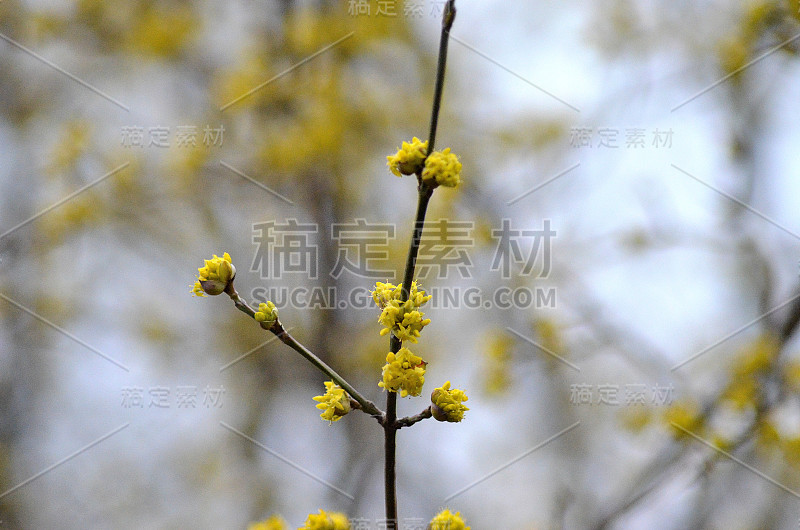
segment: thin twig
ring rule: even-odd
[[[455,4],[454,0],[450,0],[446,5],[444,10],[438,57],[436,80],[428,141],[428,153],[433,152],[434,148],[438,124],[438,120],[443,90],[446,67],[446,62],[449,39],[449,33],[455,19],[456,13]]]
[[[424,410],[416,415],[403,418],[396,421],[396,425],[398,429],[410,426],[418,422],[432,417],[432,410],[431,405]]]
[[[385,444],[385,499],[387,530],[397,530],[398,524],[396,486],[396,431],[402,427],[396,419],[397,392],[387,392],[387,400],[386,415],[384,424]],[[428,139],[428,153],[433,153],[443,90],[449,34],[456,15],[455,0],[449,0],[445,7],[442,24],[430,128]],[[422,182],[421,172],[417,173],[419,199],[401,290],[401,303],[407,302],[410,292],[427,208],[434,188]],[[396,354],[402,346],[402,341],[390,333],[390,350]]]
[[[288,333],[280,322],[277,321],[271,324],[260,322],[262,328],[272,332],[284,343],[299,353],[313,365],[329,377],[349,394],[351,398],[357,401],[360,405],[361,410],[374,417],[381,423],[385,423],[385,415],[376,405],[362,395],[340,375],[323,361]],[[239,297],[231,281],[225,291],[233,301],[237,309],[254,318],[255,310]]]
[[[387,529],[397,529],[396,471],[395,466],[396,442],[396,431],[401,427],[397,425],[396,414],[397,392],[387,392],[386,420],[384,424],[385,436],[385,496]],[[408,300],[411,285],[413,281],[414,272],[426,213],[433,189],[424,185],[419,188],[419,200],[404,275],[401,292],[401,304]],[[390,339],[390,350],[397,354],[403,343],[392,333]]]
[[[370,401],[363,396],[342,377],[318,357],[295,339],[289,332],[287,332],[279,321],[274,324],[270,330],[284,343],[296,351],[329,377],[361,405],[361,410],[376,418],[379,422],[384,423],[384,413],[377,408],[375,404]]]

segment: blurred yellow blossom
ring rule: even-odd
[[[703,419],[695,404],[687,401],[676,401],[667,408],[664,414],[664,419],[667,425],[671,429],[673,436],[677,439],[683,439],[689,436],[686,431],[699,435],[698,431],[703,427]]]
[[[770,333],[764,333],[742,349],[732,366],[730,382],[724,390],[721,397],[740,411],[748,407],[757,408],[761,387],[760,378],[770,370],[780,350],[780,341]]]
[[[125,34],[128,45],[133,52],[144,52],[157,57],[173,57],[183,50],[189,43],[190,38],[199,26],[199,21],[192,10],[191,4],[179,5],[171,5],[167,8],[161,7],[156,3],[143,8],[131,22],[129,29]]]
[[[533,323],[533,329],[537,336],[540,343],[545,350],[556,354],[562,358],[568,355],[562,339],[562,335],[558,325],[554,320],[546,318],[537,318]],[[558,365],[558,358],[549,354],[544,356],[545,360],[550,368]]]
[[[89,144],[91,133],[91,128],[88,122],[84,120],[73,120],[67,124],[59,140],[56,144],[53,150],[51,163],[49,165],[50,172],[55,173],[72,167],[79,158],[86,150]]]
[[[481,371],[485,377],[484,384],[485,390],[488,394],[497,395],[507,390],[511,382],[511,360],[512,349],[514,345],[514,340],[504,331],[496,331],[489,337],[487,346],[483,350],[486,356],[484,369]]]
[[[756,443],[762,447],[771,447],[780,442],[781,438],[780,433],[773,422],[767,419],[759,421],[756,428]]]
[[[337,9],[316,9],[307,8],[292,10],[286,17],[285,43],[289,51],[303,57],[316,52],[334,42],[340,42],[336,47],[336,53],[346,54],[358,49],[355,40],[348,37],[344,38],[349,30],[354,30],[355,17],[347,16],[345,11]],[[363,37],[359,31],[358,37]]]
[[[780,442],[780,447],[785,457],[792,465],[796,467],[800,466],[800,436],[795,435],[793,436],[785,437]]]
[[[65,203],[55,210],[50,212],[39,219],[40,232],[49,242],[54,243],[58,242],[65,237],[72,231],[91,227],[99,224],[107,209],[102,198],[96,190],[88,190]]]
[[[748,407],[755,407],[759,393],[759,385],[757,380],[752,377],[734,377],[730,382],[721,395],[722,399],[726,400],[736,409],[740,411]]]
[[[733,367],[733,375],[737,377],[757,375],[757,374],[766,372],[772,365],[779,352],[781,344],[779,340],[770,333],[764,333],[758,337],[741,351]]]
[[[652,419],[652,411],[645,407],[625,407],[621,412],[621,422],[627,429],[633,433],[640,433],[645,429]]]
[[[782,376],[784,381],[791,390],[796,393],[800,393],[800,362],[795,361],[787,363],[783,370]]]
[[[297,530],[350,530],[350,524],[347,516],[342,513],[336,512],[326,512],[320,509],[318,514],[309,514],[303,526]]]
[[[284,519],[280,516],[276,514],[263,521],[255,523],[251,523],[248,527],[248,530],[288,530],[288,525]]]

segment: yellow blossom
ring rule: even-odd
[[[71,168],[86,151],[89,146],[91,129],[87,121],[79,120],[68,123],[62,137],[54,149],[52,157],[52,161],[49,169],[54,173],[62,170]]]
[[[248,526],[248,530],[288,530],[288,525],[282,517],[278,515],[273,515],[266,520],[256,523],[252,523]]]
[[[774,423],[764,418],[763,420],[759,421],[755,432],[756,436],[756,444],[762,448],[768,447],[781,443],[781,435]]]
[[[221,258],[214,254],[211,260],[205,260],[205,265],[198,269],[198,276],[192,291],[196,296],[213,295],[218,295],[222,293],[235,276],[235,267],[232,265],[230,256],[226,251]]]
[[[671,429],[673,434],[676,439],[683,439],[688,437],[687,431],[699,435],[698,431],[703,427],[703,419],[697,408],[693,403],[676,401],[665,411],[664,418],[667,424]]]
[[[481,371],[484,375],[484,384],[486,392],[492,395],[498,395],[507,390],[511,383],[511,366],[512,352],[514,345],[513,339],[505,332],[501,333],[495,332],[489,336],[487,347],[482,349],[485,353],[486,358],[484,367]]]
[[[760,335],[751,343],[744,348],[736,360],[732,371],[735,378],[755,376],[766,372],[770,369],[780,350],[781,344],[779,340],[773,335],[769,333],[765,333]]]
[[[345,390],[332,381],[325,382],[326,394],[312,398],[319,403],[315,406],[320,409],[324,412],[319,416],[323,419],[332,422],[337,421],[351,410],[350,399]]]
[[[465,406],[461,403],[468,400],[467,396],[461,389],[450,389],[450,383],[448,380],[443,386],[434,390],[431,395],[433,417],[439,421],[456,422],[462,421],[465,411],[470,410]]]
[[[430,319],[424,319],[424,313],[417,309],[431,299],[430,295],[426,296],[423,290],[418,289],[416,281],[412,283],[409,299],[401,304],[402,286],[389,283],[376,282],[376,289],[372,292],[375,303],[383,310],[378,320],[384,327],[380,335],[386,335],[391,331],[400,341],[408,341],[416,343],[422,329],[430,323]]]
[[[414,136],[411,143],[403,142],[400,150],[394,155],[387,156],[387,164],[392,172],[399,177],[416,173],[422,169],[427,153],[428,141],[423,142]]]
[[[712,437],[711,441],[711,445],[716,448],[725,451],[731,451],[734,447],[734,443],[729,437],[724,434],[719,433],[715,433]]]
[[[256,321],[264,323],[271,327],[278,319],[278,311],[274,303],[270,301],[266,303],[260,303],[258,311],[254,313],[254,318]]]
[[[388,353],[386,359],[386,364],[383,368],[383,380],[379,382],[379,386],[391,392],[400,392],[401,397],[414,396],[419,396],[421,392],[424,382],[425,366],[426,364],[421,357],[414,355],[411,351],[406,348],[402,348],[396,353]]]
[[[337,512],[326,512],[320,509],[318,514],[309,514],[303,526],[297,530],[350,530],[350,525],[349,520],[345,514]]]
[[[786,437],[780,441],[780,446],[785,457],[788,461],[796,467],[800,465],[800,436],[795,435],[795,436]]]
[[[721,397],[732,405],[737,410],[741,411],[750,407],[755,408],[757,403],[760,390],[758,381],[753,377],[743,377],[738,379],[734,378],[722,393]]]
[[[785,383],[791,388],[793,392],[800,393],[800,363],[795,361],[793,362],[787,363],[783,370],[782,377]]]
[[[634,433],[640,433],[648,426],[653,418],[652,410],[642,407],[625,407],[620,415],[621,422],[628,430]]]
[[[466,526],[465,522],[460,515],[460,512],[456,512],[455,514],[451,513],[449,509],[445,509],[434,517],[431,521],[428,527],[428,530],[470,530],[471,527]]]
[[[765,333],[758,337],[744,348],[732,365],[730,381],[722,394],[722,398],[734,405],[736,409],[741,410],[748,408],[756,408],[762,388],[762,378],[773,366],[780,351],[781,343],[773,334]]]
[[[449,187],[455,187],[459,185],[462,166],[456,155],[450,152],[450,148],[447,148],[442,151],[436,151],[430,154],[425,161],[425,166],[422,175],[422,180],[431,184]]]
[[[198,18],[192,10],[191,4],[183,5],[172,5],[168,8],[158,7],[158,2],[144,9],[136,18],[135,21],[124,35],[130,47],[138,53],[147,53],[160,57],[173,57],[179,54],[189,43],[199,24]]]
[[[557,354],[562,357],[569,355],[564,345],[559,327],[555,321],[545,318],[538,318],[533,323],[533,328],[538,337],[541,344],[545,351],[549,351]],[[552,365],[557,364],[558,357],[547,355],[545,357],[548,363]]]

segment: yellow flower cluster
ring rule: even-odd
[[[792,392],[800,394],[800,363],[793,361],[795,362],[790,362],[785,365],[782,372],[782,379]]]
[[[505,332],[502,333],[494,332],[489,336],[487,347],[481,349],[485,352],[485,362],[481,372],[485,378],[484,382],[485,390],[488,394],[496,396],[501,394],[507,390],[511,386],[512,358],[512,353],[514,345],[514,340]]]
[[[318,514],[309,514],[303,526],[297,530],[350,530],[350,525],[349,520],[345,514],[337,512],[328,513],[321,509]]]
[[[431,521],[428,527],[429,530],[470,530],[471,527],[466,526],[465,522],[460,515],[460,512],[456,512],[455,514],[451,513],[449,509],[445,509],[434,517]]]
[[[127,32],[123,33],[129,45],[139,53],[148,53],[158,57],[168,58],[177,56],[190,43],[200,24],[198,17],[193,11],[190,4],[182,5],[172,5],[168,8],[159,4],[148,5],[147,9],[143,9]]]
[[[248,526],[248,530],[288,530],[288,525],[282,517],[278,515],[273,515],[266,520],[261,522],[253,523]]]
[[[791,0],[787,2],[761,1],[746,2],[742,19],[731,30],[718,46],[718,51],[722,68],[730,75],[739,72],[749,65],[761,42],[766,38],[771,38],[772,29],[776,21],[790,14],[798,18],[798,11],[797,0]],[[792,5],[785,7],[781,5],[786,3]]]
[[[320,417],[324,420],[332,422],[337,421],[343,416],[350,412],[351,408],[350,403],[350,399],[346,391],[332,381],[325,382],[326,394],[312,398],[319,403],[315,406],[323,411]]]
[[[49,168],[50,172],[54,173],[74,167],[74,165],[85,152],[89,146],[91,133],[91,128],[88,122],[81,120],[76,120],[67,124],[61,138],[54,148]]]
[[[450,382],[448,381],[441,387],[434,390],[431,395],[433,417],[439,421],[455,422],[459,422],[463,419],[465,411],[470,410],[461,403],[467,401],[468,397],[462,390],[456,389],[450,389]]]
[[[388,353],[386,359],[386,364],[383,368],[383,380],[379,382],[379,386],[391,392],[400,392],[401,397],[414,396],[419,396],[421,392],[424,382],[425,366],[426,364],[421,357],[414,355],[411,351],[406,348],[402,348],[396,353]]]
[[[387,335],[390,331],[401,341],[410,341],[416,344],[422,328],[430,323],[430,319],[424,319],[424,314],[417,309],[432,298],[430,295],[426,296],[423,290],[418,289],[416,282],[412,283],[409,299],[401,304],[402,286],[389,283],[376,282],[376,288],[372,294],[375,302],[382,310],[379,321],[384,327],[380,335]]]
[[[274,303],[270,301],[266,303],[260,303],[258,311],[254,313],[254,318],[256,321],[264,323],[271,327],[278,319],[278,311]]]
[[[422,175],[422,181],[436,186],[441,185],[447,187],[457,187],[460,183],[460,176],[462,165],[455,154],[451,153],[450,148],[447,148],[442,151],[436,151],[430,154],[425,161],[425,166]]]
[[[47,216],[41,217],[37,221],[40,227],[38,231],[49,243],[55,244],[72,234],[100,225],[107,212],[108,208],[100,194],[93,190],[89,190],[64,204]]]
[[[409,175],[414,174],[421,170],[427,154],[428,141],[422,142],[415,136],[410,143],[404,141],[400,150],[394,155],[387,156],[387,163],[392,173],[399,177],[403,175]]]
[[[224,291],[228,284],[235,276],[235,267],[232,265],[230,256],[226,251],[221,258],[214,254],[211,260],[205,260],[205,265],[198,269],[198,278],[194,286],[192,291],[194,295],[202,297],[206,294],[211,295],[219,295]]]
[[[664,418],[673,435],[677,439],[688,439],[687,431],[695,434],[700,435],[703,428],[703,418],[697,406],[691,402],[676,402],[668,407],[664,414]]]
[[[780,350],[781,344],[776,336],[766,333],[759,336],[744,348],[732,365],[730,381],[721,397],[737,410],[741,411],[749,408],[755,410],[763,388],[763,378],[774,365]]]

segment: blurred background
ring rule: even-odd
[[[329,426],[311,398],[323,392],[323,376],[236,310],[226,297],[194,298],[190,291],[202,259],[228,251],[237,267],[236,289],[252,303],[273,299],[291,332],[379,405],[386,399],[376,383],[389,345],[364,294],[376,281],[397,280],[405,260],[416,198],[414,177],[395,178],[384,162],[406,139],[427,134],[443,1],[302,1],[2,0],[0,4],[0,475],[0,528],[240,528],[278,512],[294,527],[319,508],[345,512],[365,528],[382,528],[382,434],[372,418],[354,413]],[[463,161],[463,186],[434,193],[420,260],[420,281],[434,296],[427,314],[432,320],[414,351],[428,361],[425,395],[448,380],[468,393],[470,410],[460,425],[426,421],[399,432],[398,483],[401,528],[421,528],[442,507],[460,511],[472,528],[796,528],[800,517],[800,358],[798,353],[800,222],[797,146],[800,142],[800,19],[797,0],[702,2],[603,0],[592,2],[492,2],[457,2],[437,148],[451,147]],[[425,397],[400,399],[400,414],[415,414],[428,405]]]

